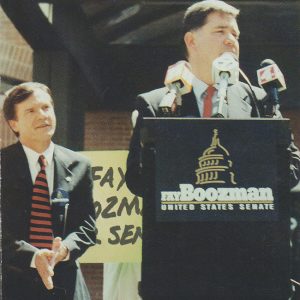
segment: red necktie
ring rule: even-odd
[[[203,114],[203,118],[207,118],[211,117],[212,113],[212,99],[215,89],[213,86],[209,85],[206,91],[206,96],[204,98]]]
[[[31,214],[30,219],[29,242],[32,245],[38,248],[46,248],[51,249],[52,247],[53,234],[52,223],[52,215],[50,202],[49,195],[49,191],[47,179],[45,170],[46,166],[46,162],[45,157],[41,155],[38,161],[41,167],[40,171],[37,175],[33,188],[32,199]]]

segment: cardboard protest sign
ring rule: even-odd
[[[79,261],[86,263],[121,262],[141,262],[142,229],[141,225],[142,221],[142,199],[130,193],[125,182],[126,160],[128,151],[87,151],[81,153],[88,157],[91,162],[94,187],[94,201],[96,213],[97,235],[97,244],[89,249]]]

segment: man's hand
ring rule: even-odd
[[[62,239],[59,237],[55,237],[52,244],[52,250],[54,253],[54,254],[51,260],[51,266],[54,268],[55,265],[66,258],[68,254],[68,250],[66,246],[62,243]]]
[[[48,290],[53,289],[53,282],[52,277],[54,274],[54,269],[55,265],[66,258],[68,254],[68,249],[64,246],[60,237],[56,237],[53,241],[52,246],[52,250],[44,249],[39,250],[36,252],[35,263],[36,268],[45,286]]]
[[[54,274],[53,269],[50,264],[50,262],[53,256],[53,251],[51,251],[47,249],[40,249],[42,250],[38,250],[36,254],[35,261],[36,268],[45,286],[48,290],[53,289],[53,284],[52,277]]]

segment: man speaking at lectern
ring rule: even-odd
[[[153,170],[153,166],[144,166],[142,158],[144,151],[141,144],[140,135],[143,117],[158,117],[171,116],[199,118],[221,117],[236,119],[246,119],[258,117],[281,117],[278,107],[269,114],[264,110],[269,97],[264,90],[239,81],[237,75],[237,81],[226,87],[226,101],[220,106],[220,85],[215,84],[213,64],[218,58],[232,59],[233,63],[239,59],[239,40],[240,32],[237,22],[238,10],[222,1],[215,1],[209,0],[195,3],[186,10],[183,21],[183,35],[188,62],[185,66],[192,75],[190,92],[182,93],[180,102],[172,101],[175,92],[166,87],[140,94],[137,99],[136,108],[132,115],[134,128],[127,161],[126,184],[133,193],[148,198],[144,202],[144,216],[146,212],[152,217],[143,220],[144,228],[148,227],[147,237],[153,241],[156,237],[155,232],[159,232],[159,223],[154,221],[155,210],[153,205],[148,207],[147,201],[154,201],[154,192],[150,195],[153,190],[153,178],[144,172],[145,168]],[[196,250],[207,243],[213,244],[220,239],[219,233],[223,234],[221,239],[226,239],[224,232],[228,233],[227,237],[234,235],[234,230],[238,230],[235,225],[224,222],[219,227],[206,223],[200,223],[201,232],[193,236],[193,224],[190,224],[190,232],[183,232],[178,229],[168,231],[175,241],[183,240],[187,243],[188,237],[197,242],[197,249],[189,249],[188,245],[181,245],[182,254],[186,253],[190,258],[186,258],[187,264],[198,265],[202,278],[197,277],[198,285],[205,296],[192,299],[271,299],[283,299],[273,291],[267,296],[268,291],[264,290],[264,278],[261,282],[262,286],[256,291],[248,287],[246,283],[240,283],[238,278],[240,274],[234,272],[234,266],[227,268],[224,276],[229,273],[228,278],[223,281],[210,268],[203,258],[200,263],[201,256]],[[143,248],[148,250],[146,255],[143,249],[143,266],[145,264],[142,275],[142,283],[148,280],[147,287],[156,274],[153,265],[157,261],[144,256],[160,257],[160,251],[167,251],[159,243],[146,246],[146,230],[144,230]],[[289,147],[290,161],[290,187],[295,186],[299,182],[300,154],[292,139]],[[170,242],[169,248],[170,252],[169,256],[179,263],[180,268],[185,268],[186,264],[178,254]],[[172,268],[172,263],[159,269],[165,279],[180,271]],[[227,253],[230,258],[226,262],[234,261],[234,244],[228,246]],[[164,226],[164,230],[160,237],[168,239],[167,227],[171,222]],[[266,246],[263,241],[256,249],[258,257],[261,250]],[[173,291],[165,287],[165,293],[169,295]],[[238,297],[228,297],[236,291]],[[222,253],[220,253],[218,262],[222,261]],[[260,298],[255,298],[255,292],[260,294]],[[247,242],[240,247],[247,247]],[[219,298],[211,295],[222,295]],[[238,264],[236,268],[243,268]],[[193,138],[192,131],[189,136]],[[231,283],[231,278],[236,278]],[[147,153],[150,157],[153,153]],[[254,274],[248,274],[251,278]],[[223,249],[218,249],[219,253]],[[216,270],[219,266],[214,266]],[[143,276],[147,272],[147,277]],[[188,226],[185,222],[184,226]]]
[[[222,1],[208,0],[195,3],[186,10],[183,21],[183,36],[186,49],[186,54],[193,77],[191,81],[192,91],[182,96],[182,103],[179,113],[176,113],[176,104],[170,105],[171,112],[180,117],[191,117],[208,118],[217,115],[219,106],[217,85],[213,82],[213,62],[219,57],[225,54],[231,55],[236,61],[239,56],[239,39],[240,33],[237,21],[239,10]],[[160,105],[165,95],[169,92],[168,88],[165,87],[141,94],[137,98],[136,110],[131,114],[134,127],[127,163],[126,183],[129,189],[137,195],[143,195],[146,187],[142,172],[141,157],[140,132],[142,117],[154,117],[161,116]],[[238,82],[227,87],[227,102],[223,103],[222,116],[228,118],[244,119],[254,117],[264,116],[263,104],[267,98],[266,92],[262,89]],[[292,142],[289,148],[291,155],[291,186],[295,186],[299,182],[300,155],[299,151]],[[273,117],[281,117],[280,112],[276,110]]]

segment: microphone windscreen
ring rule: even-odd
[[[276,63],[271,59],[266,59],[264,60],[260,63],[260,65],[261,67],[265,67]]]
[[[286,85],[284,77],[282,73],[277,65],[273,60],[269,59],[265,59],[265,60],[261,62],[262,69],[261,67],[257,72],[257,76],[259,85],[263,88],[270,86],[276,87],[277,88],[279,92],[285,90],[286,90]]]

